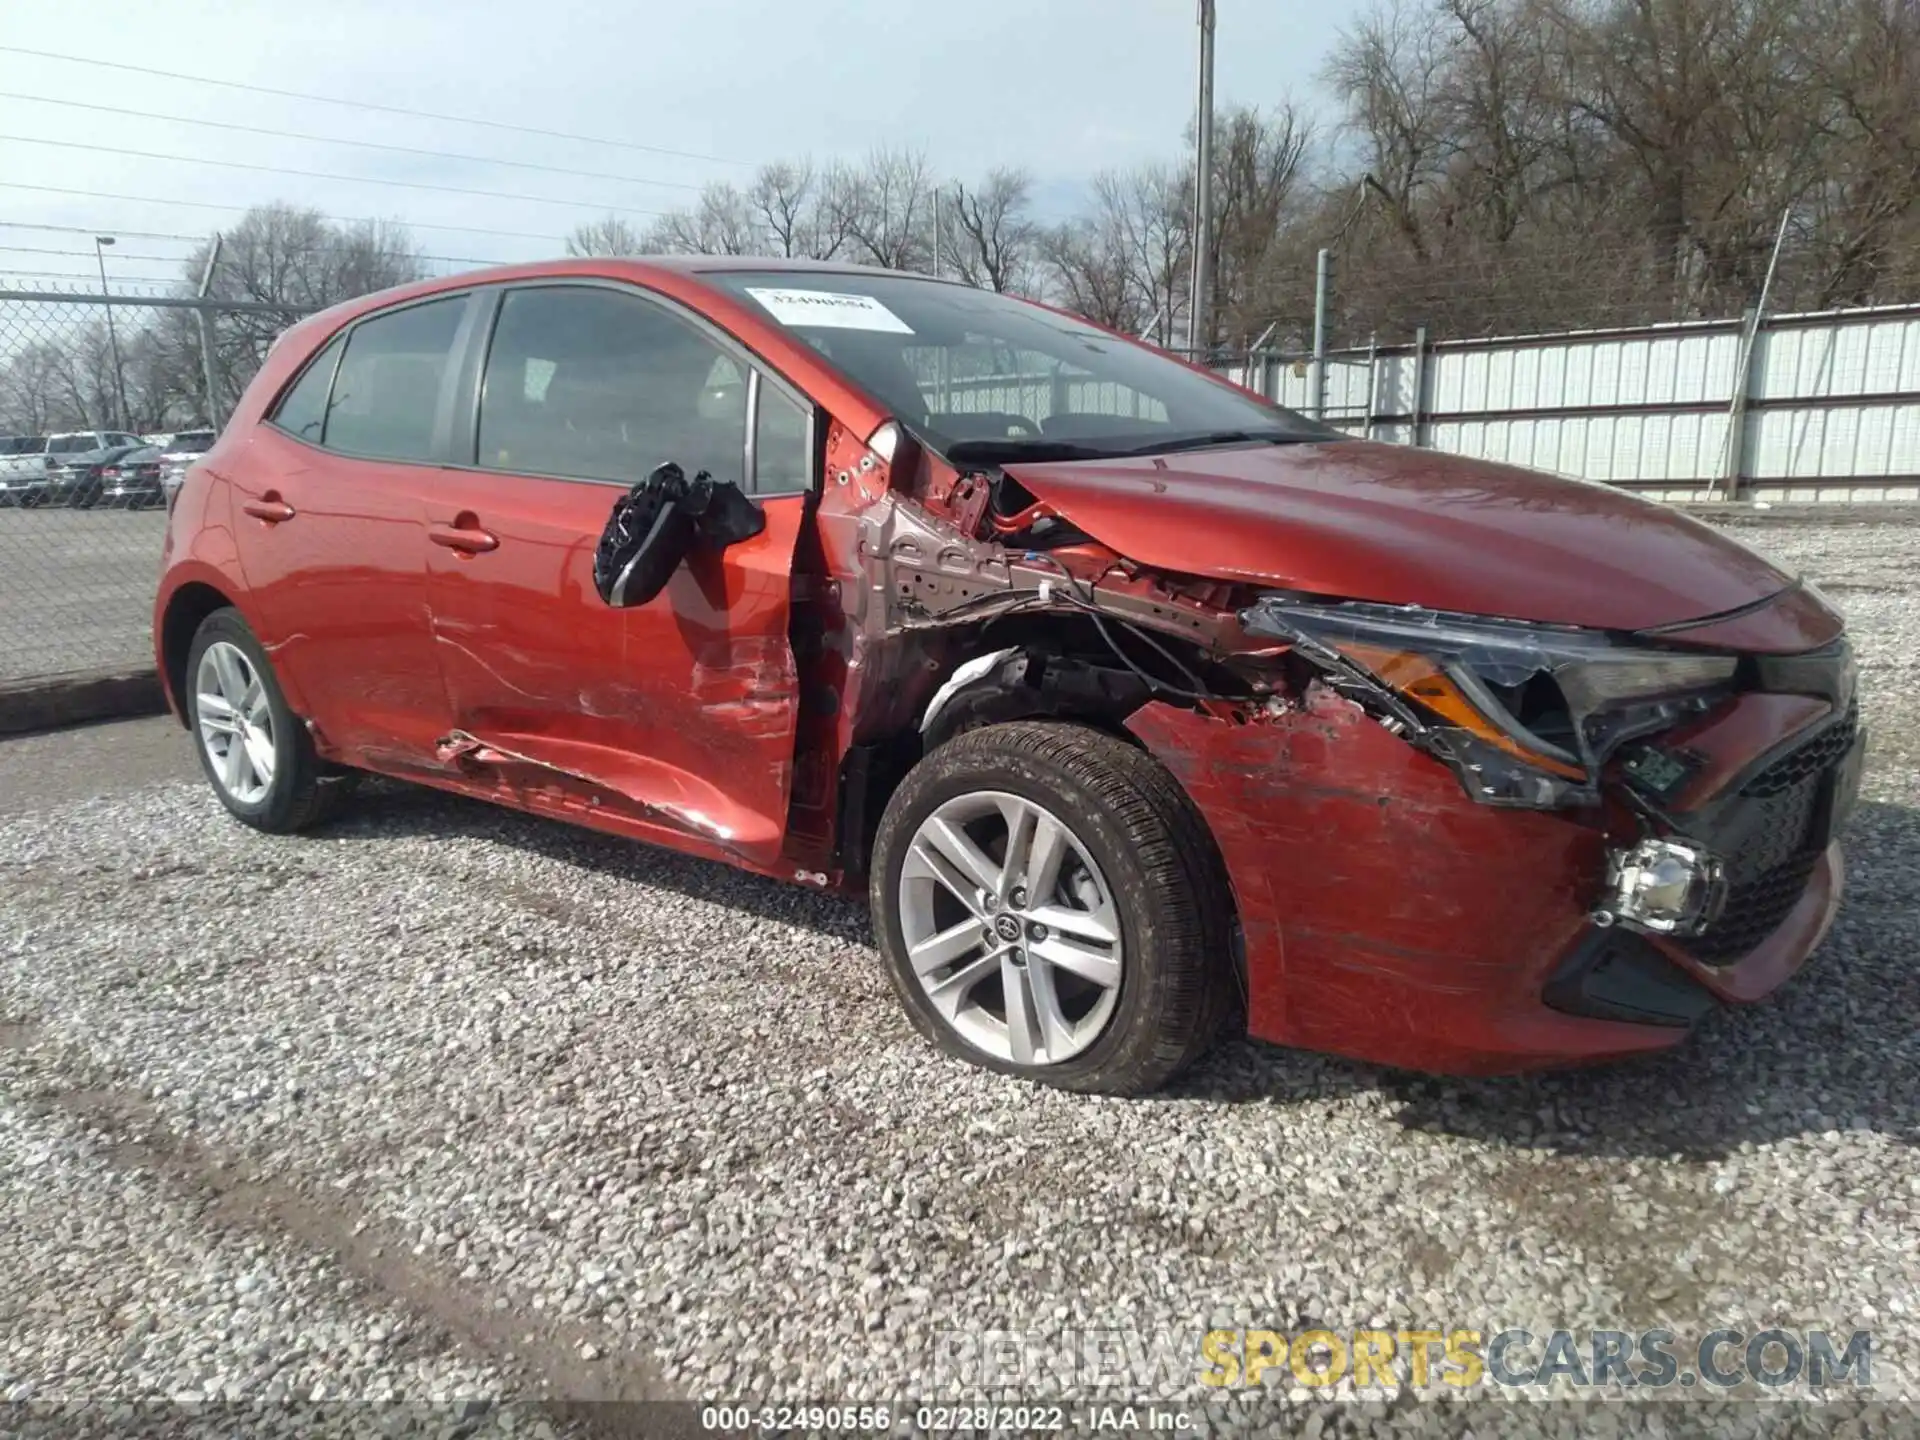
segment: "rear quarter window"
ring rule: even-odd
[[[326,417],[328,396],[339,355],[344,346],[344,336],[336,336],[307,366],[293,386],[285,392],[269,418],[271,423],[300,439],[316,445],[321,443]]]

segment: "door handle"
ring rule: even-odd
[[[429,526],[429,538],[436,544],[462,553],[475,554],[492,551],[498,547],[499,542],[497,537],[479,526],[475,517],[462,515],[452,524],[436,523]]]
[[[268,491],[258,499],[244,501],[241,507],[245,513],[269,524],[277,524],[293,519],[296,514],[294,508],[282,501],[276,492]]]

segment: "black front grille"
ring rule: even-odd
[[[1844,759],[1852,747],[1858,732],[1857,702],[1839,723],[1829,726],[1807,743],[1772,763],[1741,788],[1740,795],[1752,799],[1773,798],[1816,782]]]
[[[1722,917],[1711,929],[1687,942],[1691,953],[1707,964],[1727,964],[1750,953],[1784,923],[1803,895],[1819,857],[1815,854],[1797,856],[1754,880],[1732,884]]]
[[[1782,925],[1802,897],[1827,843],[1824,809],[1831,801],[1829,781],[1854,746],[1858,733],[1857,703],[1840,719],[1751,777],[1732,798],[1716,807],[1706,828],[1696,834],[1726,863],[1729,893],[1721,918],[1705,933],[1686,942],[1695,957],[1709,964],[1732,963],[1760,945]]]

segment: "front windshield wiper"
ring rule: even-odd
[[[946,446],[946,458],[953,463],[997,463],[1003,460],[1060,461],[1105,458],[1117,453],[1107,449],[1056,439],[1007,437],[958,441]]]
[[[1276,430],[1228,430],[1172,435],[1132,445],[1119,442],[1139,440],[1139,435],[1115,435],[1109,444],[1096,439],[1075,440],[1035,437],[1013,437],[961,440],[948,445],[944,454],[955,464],[996,464],[1009,461],[1043,462],[1133,458],[1235,444],[1269,444],[1312,443],[1340,437],[1336,434]]]
[[[1154,441],[1137,448],[1107,453],[1117,456],[1135,457],[1177,452],[1230,444],[1268,444],[1309,443],[1329,437],[1284,430],[1226,430],[1179,436]]]

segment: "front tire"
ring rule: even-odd
[[[870,881],[874,927],[895,988],[917,1028],[945,1050],[985,1067],[1075,1091],[1133,1096],[1155,1090],[1203,1053],[1233,1010],[1235,991],[1230,953],[1231,900],[1212,839],[1184,791],[1152,757],[1109,734],[1069,723],[1017,722],[967,732],[934,750],[909,773],[889,803],[877,834]]]
[[[334,810],[344,782],[325,773],[306,727],[289,708],[265,652],[236,609],[228,608],[212,612],[197,629],[187,657],[183,703],[187,709],[202,768],[224,806],[242,822],[268,833],[292,833],[320,823]]]

